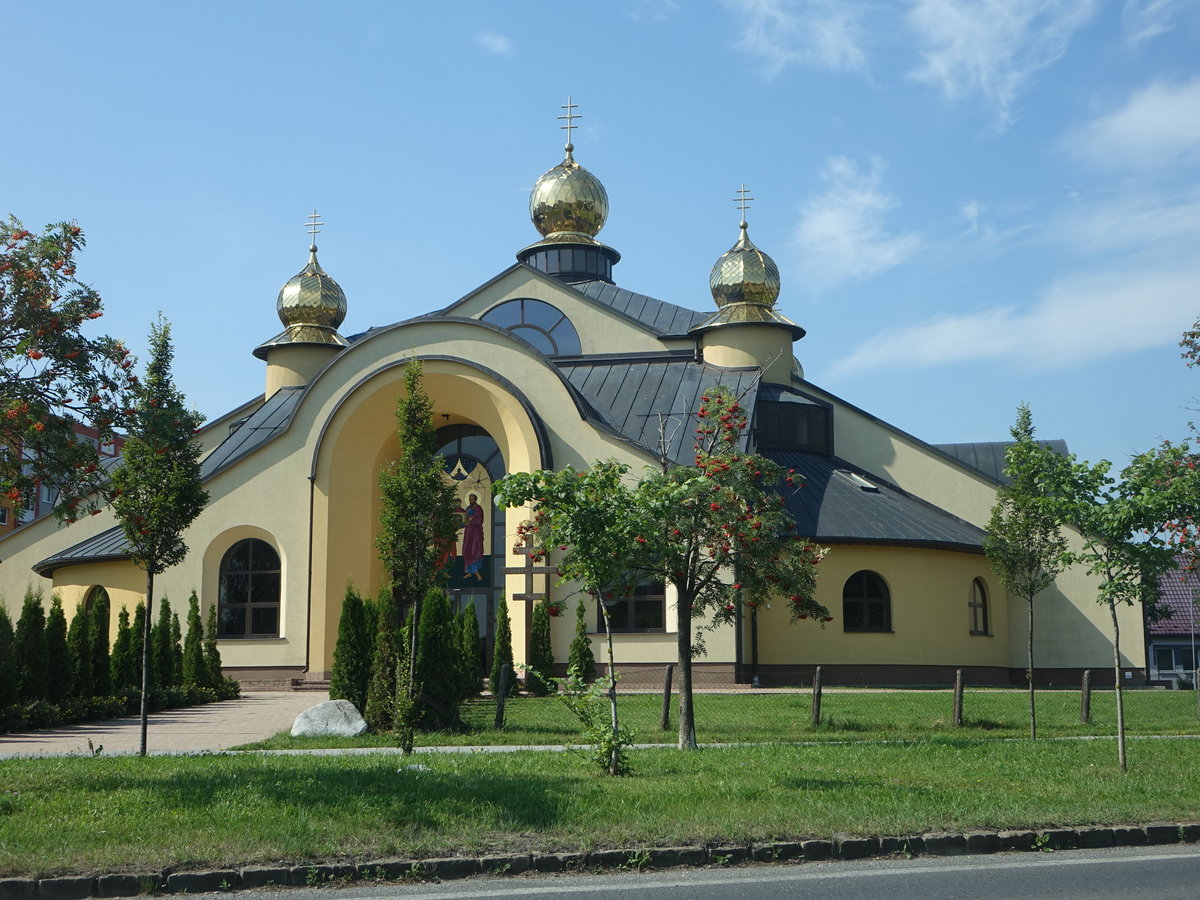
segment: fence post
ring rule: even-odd
[[[667,664],[665,668],[660,724],[660,729],[664,731],[670,731],[670,707],[674,664]]]
[[[1195,690],[1197,698],[1197,716],[1200,720],[1200,666],[1197,667],[1193,673],[1193,689]]]
[[[506,664],[501,666],[498,689],[496,696],[496,708],[494,724],[494,728],[501,731],[505,726],[505,707],[511,673],[511,667]]]
[[[954,686],[953,715],[953,725],[956,727],[961,727],[963,723],[963,674],[960,667],[956,672]]]
[[[1091,690],[1091,669],[1085,669],[1082,677],[1081,692],[1080,723],[1085,725],[1090,724]]]
[[[822,678],[822,666],[817,666],[814,673],[812,695],[812,705],[811,722],[813,727],[819,727],[821,716]]]

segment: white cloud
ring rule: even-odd
[[[1122,10],[1121,22],[1126,41],[1135,47],[1146,41],[1171,31],[1174,27],[1172,20],[1182,4],[1177,0],[1126,0]]]
[[[922,64],[911,73],[916,80],[938,87],[950,101],[977,94],[985,98],[995,109],[997,128],[1004,129],[1012,120],[1017,97],[1031,83],[1037,72],[1053,64],[1065,53],[1073,33],[1088,21],[1095,8],[1095,0],[915,0],[907,18],[921,45]]]
[[[1163,195],[1140,193],[1097,204],[1084,205],[1058,217],[1049,224],[1048,231],[1051,238],[1073,250],[1110,256],[1115,253],[1153,254],[1162,262],[1196,255],[1196,248],[1200,246],[1200,187],[1184,191],[1175,190]]]
[[[846,282],[860,282],[900,265],[921,247],[921,238],[917,232],[889,233],[885,228],[885,215],[897,206],[897,201],[882,189],[882,165],[877,159],[865,170],[847,157],[828,158],[822,178],[827,184],[825,191],[802,207],[795,240],[807,281],[819,290]]]
[[[998,362],[1014,369],[1049,371],[1156,346],[1172,345],[1195,316],[1196,298],[1200,293],[1200,265],[1169,270],[1150,268],[1134,271],[1111,270],[1072,276],[1054,283],[1033,306],[1025,311],[1013,306],[996,307],[967,315],[941,315],[905,328],[886,331],[864,342],[836,365],[830,374],[831,380],[878,369],[925,368],[969,363]]]
[[[507,56],[512,54],[514,49],[512,42],[507,36],[498,33],[488,32],[479,35],[476,40],[478,45],[491,54],[501,56]]]
[[[1094,120],[1064,138],[1063,144],[1071,153],[1106,167],[1152,168],[1200,159],[1200,76],[1188,82],[1173,84],[1157,82],[1134,94],[1122,108]]]
[[[678,0],[633,0],[629,14],[631,19],[636,22],[658,22],[665,21],[675,14],[679,8]]]
[[[736,47],[760,60],[764,73],[772,78],[791,64],[836,71],[863,71],[866,67],[865,33],[861,21],[868,5],[850,0],[723,0],[742,25]]]

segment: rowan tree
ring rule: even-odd
[[[146,572],[146,619],[143,630],[142,728],[140,754],[145,756],[150,670],[153,593],[155,576],[182,562],[188,552],[183,534],[207,504],[208,494],[200,479],[200,444],[193,438],[204,417],[186,406],[183,396],[174,383],[171,371],[173,356],[169,324],[161,318],[150,329],[150,356],[144,382],[135,385],[136,408],[123,449],[122,463],[112,473],[113,509],[127,543],[131,561]]]
[[[984,539],[984,549],[998,577],[1012,594],[1025,600],[1027,608],[1027,680],[1031,740],[1037,737],[1036,700],[1034,678],[1034,599],[1053,583],[1064,566],[1063,557],[1067,547],[1049,490],[1059,479],[1060,470],[1070,462],[1034,440],[1034,430],[1029,406],[1021,405],[1011,433],[1014,441],[1007,449],[1005,474],[1011,480],[998,491]]]
[[[0,221],[0,494],[17,507],[32,508],[40,488],[46,486],[56,491],[55,514],[66,522],[99,510],[107,501],[106,474],[95,446],[76,440],[73,423],[85,423],[95,428],[103,441],[112,437],[114,427],[125,423],[129,387],[134,384],[128,350],[114,338],[87,335],[89,323],[103,314],[100,295],[76,277],[76,254],[84,245],[83,231],[74,223],[51,224],[39,235],[26,230],[16,218]]]

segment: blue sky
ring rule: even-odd
[[[612,209],[601,238],[624,255],[614,274],[620,285],[692,308],[709,309],[709,267],[737,238],[736,190],[743,181],[751,192],[750,235],[778,262],[784,284],[779,309],[809,331],[795,349],[811,380],[927,441],[1004,440],[1018,403],[1029,402],[1041,437],[1065,439],[1082,458],[1123,461],[1165,437],[1181,437],[1200,393],[1200,378],[1178,359],[1179,334],[1200,314],[1200,4],[1186,0],[896,0],[797,0],[398,3],[241,2],[16,4],[2,8],[9,125],[0,147],[0,209],[33,226],[76,218],[89,236],[79,273],[105,296],[103,327],[142,352],[149,322],[161,308],[176,329],[178,385],[207,416],[217,415],[263,389],[263,365],[250,351],[280,329],[274,305],[278,289],[306,260],[305,216],[315,207],[324,219],[319,259],[349,296],[345,335],[443,307],[510,265],[515,252],[537,238],[526,208],[535,178],[561,160],[560,106],[570,94],[580,107],[575,156],[606,184]]]

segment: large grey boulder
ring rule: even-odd
[[[294,737],[323,736],[338,736],[353,737],[363,734],[367,729],[367,724],[354,705],[348,700],[341,699],[323,702],[310,708],[297,715],[290,733]]]

